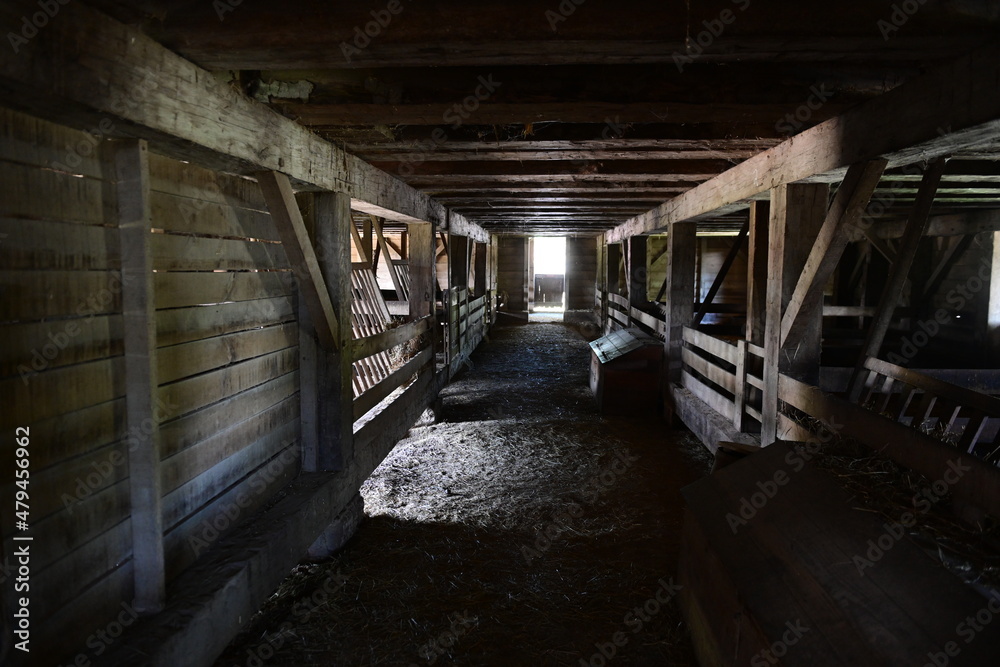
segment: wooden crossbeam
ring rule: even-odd
[[[303,189],[344,192],[352,198],[352,208],[404,223],[443,221],[449,212],[449,229],[487,243],[489,236],[483,229],[391,175],[338,148],[302,126],[214,78],[210,72],[181,57],[135,27],[124,25],[85,3],[61,4],[59,19],[48,21],[43,39],[34,39],[20,47],[16,57],[0,58],[0,80],[6,96],[39,117],[83,129],[100,128],[106,136],[144,137],[157,152],[233,173],[250,175],[263,170],[281,170]],[[11,0],[0,5],[0,34],[21,34],[23,18],[39,11],[38,3],[31,0]]]
[[[618,242],[633,235],[654,233],[680,221],[693,220],[710,213],[743,209],[748,199],[774,186],[810,179],[815,182],[834,182],[840,180],[841,170],[856,162],[882,157],[888,160],[890,168],[947,155],[1000,137],[1000,87],[984,83],[1000,80],[1000,45],[990,44],[968,55],[857,106],[834,118],[819,124],[707,181],[652,210],[622,224],[606,233],[606,242]],[[946,126],[954,129],[943,135],[938,129]]]
[[[897,261],[893,263],[881,297],[877,311],[870,326],[866,342],[861,351],[849,388],[848,396],[850,401],[857,402],[863,387],[864,363],[870,357],[877,357],[887,332],[918,248],[919,241],[928,223],[931,209],[946,163],[945,158],[939,158],[927,166],[920,185],[918,194],[897,253]]]
[[[279,172],[268,171],[255,174],[296,277],[321,345],[330,350],[338,349],[338,324],[331,298],[314,249],[296,201],[288,177]]]
[[[744,224],[729,251],[704,300],[700,305],[699,309],[692,322],[692,327],[697,327],[701,322],[722,286],[727,275],[739,252],[743,247],[748,235],[749,229],[749,219]]]
[[[850,167],[821,227],[782,319],[781,326],[781,347],[797,345],[797,338],[804,330],[806,321],[811,318],[822,304],[824,288],[839,262],[848,241],[846,226],[856,226],[866,208],[887,164],[885,160],[880,159],[854,165]]]

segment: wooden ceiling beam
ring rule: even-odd
[[[130,136],[146,139],[155,150],[180,159],[191,159],[209,167],[243,175],[272,170],[289,176],[297,188],[341,192],[351,196],[353,208],[399,221],[443,223],[447,220],[478,240],[488,239],[487,233],[456,214],[449,217],[441,204],[403,182],[346,153],[260,103],[254,102],[133,28],[124,25],[82,3],[70,3],[60,7],[59,20],[52,20],[35,38],[20,46],[17,56],[0,59],[0,84],[6,104],[16,104],[44,118],[112,137]],[[20,34],[22,18],[38,11],[37,2],[13,0],[0,4],[0,32]]]
[[[526,103],[481,102],[470,96],[474,102],[459,100],[451,104],[367,104],[359,103],[337,104],[283,104],[281,110],[305,126],[376,125],[415,125],[453,127],[465,125],[500,125],[550,122],[571,123],[605,123],[612,121],[618,124],[641,123],[731,123],[735,119],[747,123],[777,123],[798,106],[786,103],[656,103],[566,102]],[[812,112],[812,120],[821,120],[832,117],[846,108],[841,102],[828,102]]]
[[[803,132],[791,139],[742,163],[666,203],[619,226],[606,235],[608,243],[666,228],[676,222],[694,219],[717,210],[741,206],[746,199],[780,185],[806,179],[840,181],[848,165],[882,156],[894,167],[942,156],[1000,139],[1000,46],[990,45]],[[940,128],[952,128],[944,134]]]
[[[757,154],[763,149],[668,151],[658,150],[634,150],[630,149],[610,150],[520,150],[430,151],[424,152],[419,149],[400,152],[368,151],[351,151],[369,162],[402,162],[415,159],[425,162],[489,162],[512,161],[552,161],[641,160],[671,161],[714,160],[741,161]]]
[[[483,0],[473,3],[443,0],[430,7],[403,2],[397,15],[384,16],[381,24],[373,21],[372,6],[362,3],[332,3],[313,0],[278,6],[263,0],[245,0],[224,5],[229,10],[220,22],[218,3],[163,2],[162,19],[150,23],[149,29],[156,38],[180,54],[210,69],[237,70],[495,65],[501,53],[506,64],[547,65],[572,63],[595,64],[673,63],[677,53],[696,54],[705,62],[787,61],[884,62],[925,62],[930,59],[956,57],[970,46],[970,38],[987,34],[998,18],[981,2],[927,4],[887,41],[877,26],[892,15],[891,3],[849,0],[836,3],[766,4],[720,0],[704,0],[696,4],[642,0],[629,4],[627,10],[612,0],[590,0],[567,16],[528,0]],[[725,9],[734,19],[703,48],[697,40],[709,21],[718,21]],[[447,17],[447,32],[441,29],[441,16]],[[373,11],[389,15],[382,4]]]

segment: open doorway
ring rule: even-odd
[[[566,303],[566,237],[534,237],[533,241],[532,274],[530,278],[533,289],[533,312],[543,314],[563,314]]]

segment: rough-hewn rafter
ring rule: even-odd
[[[5,103],[16,103],[41,116],[108,136],[137,136],[148,140],[157,150],[179,157],[194,157],[209,166],[246,174],[266,170],[285,172],[299,188],[345,192],[352,198],[352,207],[397,221],[443,223],[446,218],[444,207],[399,180],[346,153],[297,124],[245,96],[133,28],[121,24],[82,3],[69,3],[31,40],[0,60],[0,83]],[[0,5],[0,32],[21,34],[21,18],[38,10],[37,3],[17,0]],[[486,241],[487,233],[455,213],[449,217],[452,230]]]
[[[611,230],[606,236],[609,242],[666,228],[676,222],[693,219],[720,209],[740,206],[742,201],[777,185],[803,180],[834,182],[841,179],[845,166],[881,156],[889,161],[890,167],[949,154],[1000,137],[1000,47],[991,45],[818,125],[759,155],[746,161],[674,199]],[[945,135],[940,129],[951,128]]]

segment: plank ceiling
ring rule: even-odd
[[[270,1],[206,0],[94,0],[90,3],[144,30],[163,44],[337,144],[498,233],[598,233],[650,209],[756,153],[999,36],[1000,3],[984,0],[840,0],[833,2],[742,0],[481,0]],[[942,208],[991,205],[1000,190],[996,146],[986,146],[951,162],[937,202]],[[912,195],[896,183],[896,204],[904,207]],[[367,28],[374,37],[357,37]]]

